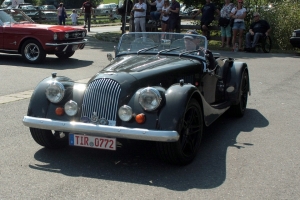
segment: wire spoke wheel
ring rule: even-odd
[[[172,164],[183,165],[189,164],[196,157],[198,149],[199,149],[202,137],[203,131],[203,117],[202,110],[199,104],[195,99],[191,99],[187,106],[182,120],[181,125],[179,125],[180,129],[178,132],[180,135],[178,142],[157,142],[157,148],[158,152],[162,160]]]
[[[192,107],[187,111],[186,116],[186,118],[184,119],[182,131],[181,135],[182,135],[180,143],[181,143],[182,151],[185,155],[186,156],[190,156],[195,153],[198,139],[199,135],[200,134],[198,134],[202,127],[202,124],[199,124],[199,115],[197,109],[198,108]]]

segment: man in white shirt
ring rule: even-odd
[[[134,16],[135,32],[146,32],[145,24],[146,20],[146,15],[147,5],[142,1],[144,0],[139,0],[139,2],[135,4],[132,10],[134,12]]]

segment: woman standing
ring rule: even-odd
[[[224,47],[225,45],[225,39],[226,41],[226,47],[229,48],[230,46],[230,42],[229,44],[231,37],[231,27],[229,22],[228,25],[225,27],[221,26],[221,39],[222,43],[221,47]],[[229,21],[230,19],[230,15],[232,8],[233,10],[234,4],[229,2],[231,1],[229,0],[225,0],[225,3],[220,12],[220,17],[225,18]]]
[[[239,34],[239,43],[238,45],[239,51],[242,51],[243,31],[244,33],[245,27],[244,19],[246,16],[246,10],[243,6],[243,0],[238,0],[238,5],[237,7],[232,9],[230,16],[234,19],[234,23],[232,28],[233,32],[233,36],[232,40],[233,50],[235,49],[235,40],[238,32]]]
[[[66,16],[66,11],[63,5],[63,3],[60,3],[58,9],[57,8],[57,13],[58,17],[59,25],[65,25],[65,19],[67,15]]]
[[[168,27],[169,13],[170,4],[169,0],[164,0],[164,4],[162,8],[161,19],[161,32],[166,32],[168,31]]]

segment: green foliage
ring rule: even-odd
[[[272,38],[275,44],[281,49],[292,49],[292,47],[289,41],[289,37],[290,38],[293,31],[293,30],[298,29],[300,28],[299,22],[300,20],[300,8],[299,3],[296,2],[298,1],[283,1],[273,6],[275,7],[272,9],[261,12],[262,18],[266,19],[270,24],[272,28],[271,35],[272,33]]]

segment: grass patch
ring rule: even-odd
[[[103,0],[102,4],[115,3],[118,5],[119,3],[119,1],[117,0]]]

